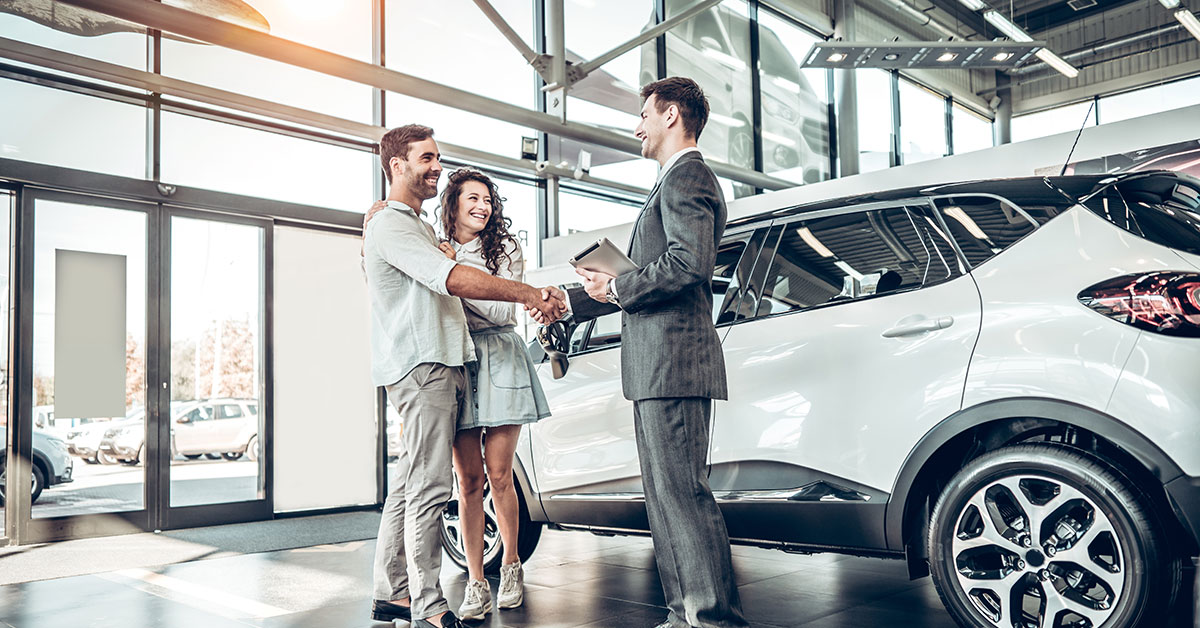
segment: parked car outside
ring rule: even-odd
[[[195,460],[203,456],[215,459],[237,460],[244,456],[251,460],[257,460],[259,455],[258,418],[258,402],[252,399],[231,399],[227,398],[186,402],[172,402],[172,454]],[[145,459],[145,425],[140,424],[125,426],[105,436],[105,442],[119,461],[126,464],[136,464]]]
[[[35,429],[33,433],[32,446],[32,483],[31,502],[36,502],[44,489],[72,482],[73,462],[65,442],[56,436]],[[0,426],[0,504],[4,503],[6,496],[7,469],[6,464],[6,427]]]
[[[105,433],[114,427],[139,423],[143,421],[144,411],[139,410],[128,417],[109,419],[83,419],[88,421],[68,430],[66,440],[70,453],[81,458],[86,464],[115,464],[116,460],[111,456],[111,452],[105,451],[101,447]]]
[[[716,403],[711,432],[709,481],[735,543],[804,552],[834,552],[906,560],[913,578],[931,575],[950,614],[963,626],[1162,626],[1181,586],[1181,564],[1200,553],[1200,225],[1200,181],[1184,174],[1156,173],[993,180],[905,189],[790,207],[730,222],[716,259],[713,312],[729,373],[729,400]],[[528,557],[544,524],[608,534],[643,534],[648,530],[629,404],[620,393],[620,323],[613,317],[575,325],[558,322],[544,333],[564,375],[556,380],[545,362],[537,368],[554,415],[523,431],[514,466],[523,517],[519,553]],[[444,518],[444,542],[452,559],[463,563],[454,503]],[[501,559],[494,535],[484,551],[490,567]]]

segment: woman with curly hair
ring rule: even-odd
[[[483,500],[485,476],[490,487],[503,547],[497,605],[502,609],[519,607],[523,601],[523,572],[518,553],[519,504],[513,483],[513,456],[522,425],[549,416],[548,405],[522,338],[514,330],[518,317],[513,303],[463,299],[470,334],[475,346],[477,361],[468,367],[474,395],[473,409],[459,422],[453,448],[455,469],[458,475],[460,491],[459,509],[469,577],[459,615],[462,619],[482,619],[492,608],[491,592],[483,573],[484,521]],[[447,257],[506,279],[523,282],[524,264],[521,246],[508,231],[511,221],[503,216],[503,201],[492,179],[475,169],[462,168],[449,175],[448,184],[441,196],[441,225],[445,241],[440,245]]]

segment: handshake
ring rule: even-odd
[[[529,316],[539,324],[546,325],[561,319],[568,311],[566,299],[566,295],[558,288],[554,286],[549,286],[539,289],[531,287],[530,295],[523,303],[525,309]]]

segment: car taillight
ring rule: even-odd
[[[1145,330],[1167,335],[1185,337],[1200,337],[1200,274],[1180,272],[1163,271],[1157,272],[1122,276],[1093,285],[1080,293],[1078,298],[1082,304],[1110,318]]]

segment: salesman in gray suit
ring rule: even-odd
[[[699,86],[689,78],[674,77],[647,84],[640,93],[644,102],[636,135],[642,142],[642,156],[660,162],[659,180],[647,199],[633,229],[628,253],[639,269],[616,277],[580,270],[585,286],[567,291],[575,319],[589,319],[622,309],[622,381],[624,396],[633,401],[636,439],[653,543],[669,614],[660,627],[734,628],[746,626],[732,569],[727,529],[707,481],[706,467],[712,399],[727,399],[726,373],[721,345],[712,320],[714,256],[726,224],[726,208],[717,179],[695,145],[708,118],[708,102]],[[533,313],[540,323],[548,320]]]

